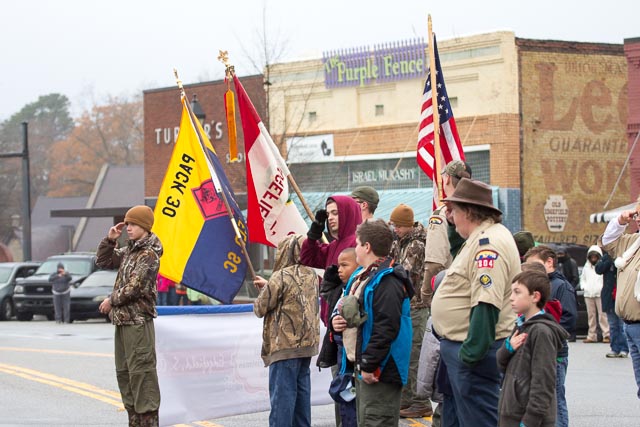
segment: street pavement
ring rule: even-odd
[[[59,325],[37,317],[33,322],[0,322],[0,419],[0,426],[111,426],[126,425],[126,416],[121,407],[113,363],[113,326],[102,322],[79,322],[69,325]],[[604,357],[609,349],[607,344],[585,344],[580,342],[570,344],[570,357],[567,381],[567,393],[571,427],[593,427],[597,426],[636,427],[640,425],[640,407],[630,359],[608,359]],[[225,427],[268,426],[268,412],[180,424],[180,426]],[[334,425],[334,413],[332,404],[312,408],[312,427],[329,427]],[[400,425],[415,427],[430,426],[430,419],[403,419]]]

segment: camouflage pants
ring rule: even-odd
[[[132,427],[158,426],[158,411],[160,404],[160,393],[156,369],[155,332],[153,321],[152,320],[140,325],[130,325],[116,326],[114,341],[115,347],[115,362],[117,379],[123,403],[125,408],[129,414],[129,422]]]
[[[143,414],[138,414],[132,411],[128,412],[129,422],[129,427],[158,427],[159,425],[158,411],[153,411]]]
[[[420,355],[427,322],[430,312],[430,308],[411,308],[412,332],[412,345],[410,357],[410,362],[408,380],[402,391],[401,403],[401,407],[412,407],[422,409],[431,409],[431,403],[429,399],[417,395],[416,391],[417,387],[417,377]]]

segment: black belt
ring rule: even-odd
[[[640,320],[635,320],[633,321],[622,319],[624,323],[628,325],[633,324],[640,324]]]

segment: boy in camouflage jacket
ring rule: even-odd
[[[159,261],[163,251],[161,243],[157,236],[150,231],[154,221],[153,213],[148,206],[135,206],[128,211],[125,217],[125,221],[110,228],[107,236],[99,244],[96,263],[100,268],[111,269],[119,268],[112,293],[100,304],[100,312],[108,314],[116,328],[114,340],[116,373],[123,403],[129,415],[129,426],[136,427],[158,426],[158,411],[160,404],[160,393],[156,368],[155,335],[153,320],[157,316],[156,307],[157,292],[156,287],[156,278],[159,268]],[[126,246],[117,249],[117,241],[125,227],[129,238]]]

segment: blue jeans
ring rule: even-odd
[[[557,360],[556,385],[557,409],[556,427],[568,427],[569,423],[568,408],[565,393],[565,382],[568,365],[568,357],[559,357]]]
[[[311,427],[311,411],[310,396],[311,392],[310,377],[310,357],[302,358],[286,359],[272,363],[269,367],[269,389],[271,409],[269,417],[269,427]]]
[[[444,399],[442,419],[442,427],[494,427],[498,425],[498,406],[501,377],[496,361],[496,353],[505,340],[498,340],[493,343],[484,359],[470,367],[459,359],[458,354],[462,343],[443,339],[440,344],[441,359],[445,363],[451,388],[451,394],[444,393]]]
[[[632,324],[626,324],[625,332],[629,347],[636,381],[638,388],[638,398],[640,398],[640,323],[634,323]]]
[[[158,296],[157,305],[160,306],[173,306],[178,305],[177,295],[176,292],[175,287],[170,287],[167,292],[158,292]]]
[[[613,352],[616,353],[624,352],[629,353],[629,348],[624,330],[624,322],[613,312],[610,313],[606,313],[610,329],[610,347]]]

